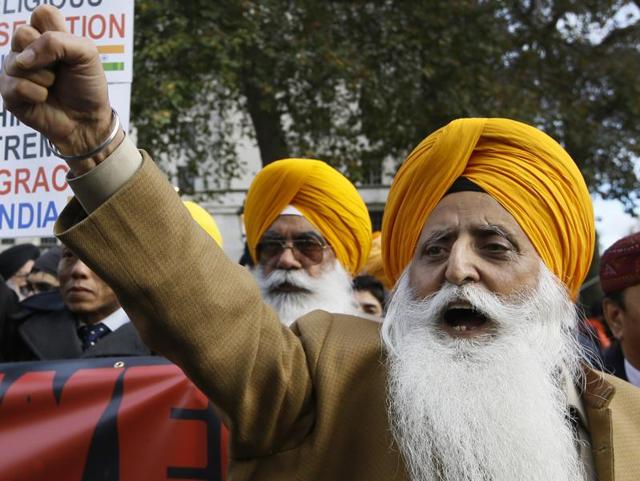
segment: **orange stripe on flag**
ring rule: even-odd
[[[104,54],[124,53],[124,45],[102,45],[97,47],[99,53]]]

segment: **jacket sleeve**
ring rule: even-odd
[[[212,401],[221,413],[232,434],[232,457],[257,456],[295,447],[309,431],[313,422],[312,371],[317,361],[302,339],[281,324],[275,314],[263,301],[250,273],[228,259],[216,244],[192,219],[172,187],[146,153],[141,167],[126,184],[88,216],[74,198],[61,214],[56,225],[56,235],[111,286],[148,346],[176,363]]]

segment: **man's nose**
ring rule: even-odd
[[[478,282],[480,278],[477,268],[476,262],[477,260],[471,245],[467,243],[460,243],[456,242],[451,249],[447,263],[445,274],[446,280],[452,284],[459,286],[473,282]]]
[[[286,244],[283,248],[283,250],[276,260],[276,268],[281,269],[298,269],[302,268],[302,264],[298,259],[295,254],[293,245]]]
[[[73,266],[71,270],[71,275],[76,278],[88,278],[92,272],[86,264],[82,260],[77,259]]]

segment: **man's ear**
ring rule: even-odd
[[[615,338],[620,341],[623,337],[624,327],[624,309],[616,302],[609,298],[605,298],[602,303],[603,313],[605,319]]]

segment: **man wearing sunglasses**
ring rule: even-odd
[[[248,192],[243,216],[249,251],[255,265],[253,271],[266,302],[274,308],[284,325],[290,325],[297,319],[307,313],[319,309],[335,313],[356,314],[357,308],[351,286],[351,277],[360,270],[367,258],[371,240],[371,225],[367,208],[353,184],[340,173],[322,161],[306,159],[283,159],[270,164],[257,174]]]

